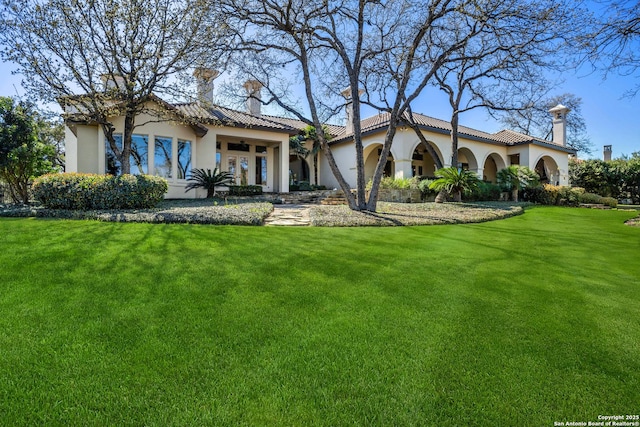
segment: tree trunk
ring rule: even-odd
[[[397,117],[391,116],[390,119],[390,123],[386,133],[384,145],[377,164],[372,181],[372,185],[366,207],[367,211],[375,212],[377,208],[377,200],[379,187],[392,143],[396,133],[398,120]]]
[[[444,203],[447,199],[448,194],[446,190],[445,191],[444,189],[439,191],[435,199],[435,203]]]
[[[454,202],[462,202],[462,195],[461,191],[458,191],[454,192]]]
[[[518,202],[518,191],[520,191],[516,188],[515,187],[512,191],[512,199],[514,202]]]

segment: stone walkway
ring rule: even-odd
[[[310,226],[310,219],[309,212],[311,205],[281,204],[283,205],[274,205],[274,211],[265,219],[264,224],[266,226]]]

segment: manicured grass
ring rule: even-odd
[[[640,230],[622,224],[637,213],[544,207],[526,210],[526,214],[501,221],[467,225],[387,228],[293,228],[111,223],[33,219],[0,219],[0,425],[522,425],[551,426],[556,421],[595,421],[599,415],[638,414],[640,397]]]

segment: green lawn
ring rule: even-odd
[[[292,228],[110,223],[32,219],[0,219],[0,425],[290,425],[435,425],[552,426],[555,421],[596,421],[599,415],[638,414],[640,405],[640,229],[622,225],[637,212],[540,207],[508,220],[466,225],[387,228]]]

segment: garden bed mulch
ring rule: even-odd
[[[406,204],[402,203],[378,202],[376,213],[351,211],[347,206],[313,206],[310,210],[311,226],[399,226],[474,223],[506,218],[523,213],[526,203],[506,203],[502,202],[472,203],[445,203],[441,204],[431,203]]]

